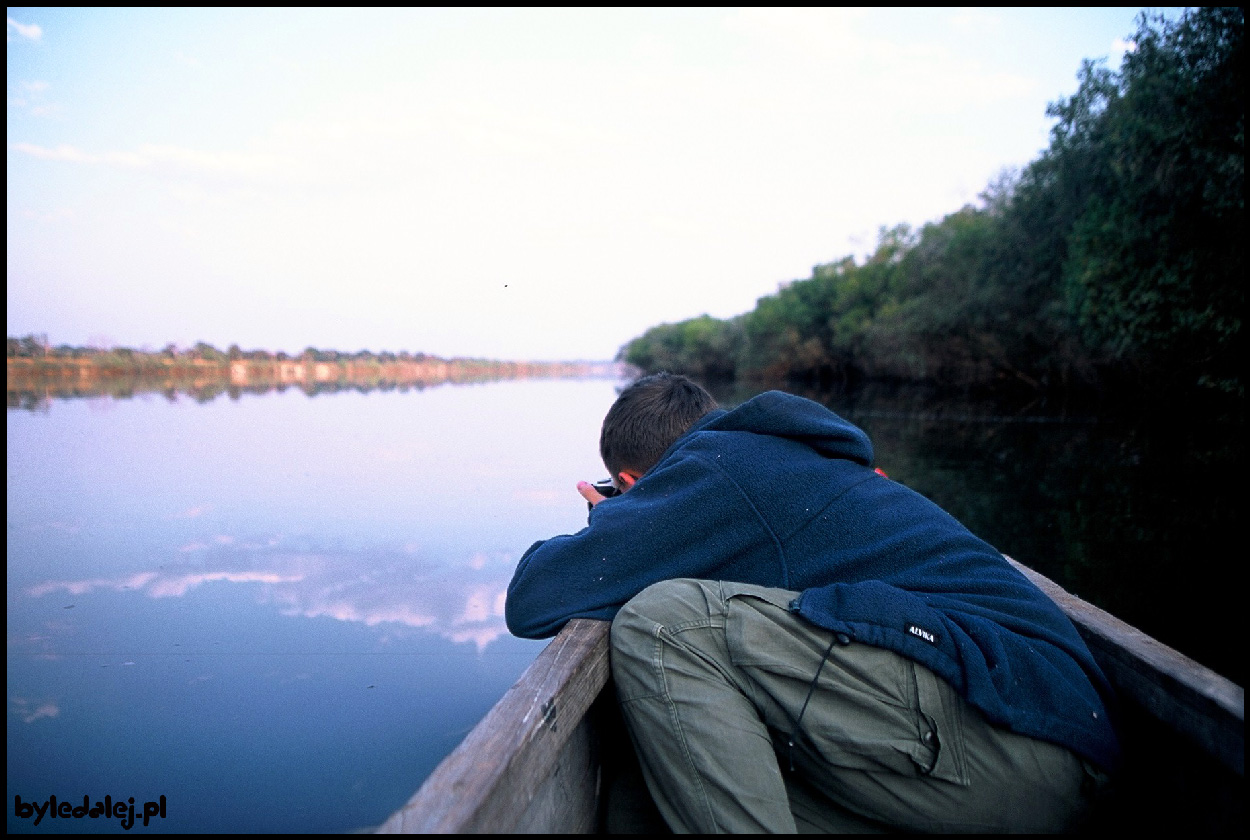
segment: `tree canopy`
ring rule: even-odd
[[[1244,104],[1242,79],[1243,9],[1201,7],[1173,20],[1143,15],[1119,71],[1086,60],[1078,72],[1079,90],[1047,109],[1055,121],[1047,150],[1020,171],[1006,173],[986,188],[979,206],[966,206],[915,231],[903,226],[882,229],[875,252],[861,263],[850,257],[814,267],[811,278],[793,281],[760,299],[753,311],[725,321],[705,316],[653,328],[623,347],[618,358],[648,370],[678,370],[709,378],[799,378],[824,383],[859,378],[888,378],[964,386],[1011,382],[1038,390],[1075,384],[1165,384],[1245,395],[1241,367],[1244,249]]]

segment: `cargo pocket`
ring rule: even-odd
[[[885,771],[912,777],[946,771],[938,745],[920,741],[929,726],[918,706],[919,691],[912,661],[890,651],[855,642],[829,647],[833,635],[790,612],[783,590],[767,590],[763,593],[738,592],[727,597],[726,640],[731,661],[754,686],[757,705],[770,729],[794,735],[794,740],[831,767],[873,772]],[[798,734],[793,730],[802,712]]]
[[[964,732],[964,701],[950,685],[924,666],[912,661],[921,724],[920,741],[923,750],[916,759],[924,775],[964,786],[970,784]]]

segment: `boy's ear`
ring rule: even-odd
[[[631,488],[641,476],[641,473],[633,470],[621,470],[617,476],[624,489],[627,490]]]

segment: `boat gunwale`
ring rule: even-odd
[[[561,769],[561,755],[577,733],[591,724],[586,714],[608,681],[608,622],[574,618],[549,643],[508,692],[430,776],[411,799],[378,829],[379,833],[456,833],[512,831],[521,825],[548,776]],[[1139,706],[1152,718],[1178,733],[1227,770],[1244,778],[1244,688],[1071,593],[1047,578],[1009,557],[1005,558],[1058,605],[1075,625],[1121,698]],[[597,772],[598,757],[590,756]]]
[[[502,833],[516,831],[573,737],[583,730],[587,712],[608,681],[608,622],[575,618],[547,645],[503,697],[437,767],[408,802],[380,827],[377,833]]]

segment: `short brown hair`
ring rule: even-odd
[[[704,388],[685,376],[661,372],[637,379],[621,392],[604,419],[600,439],[600,455],[614,480],[621,470],[636,470],[644,473],[656,464],[667,448],[687,431],[697,420],[718,407],[716,401]]]

